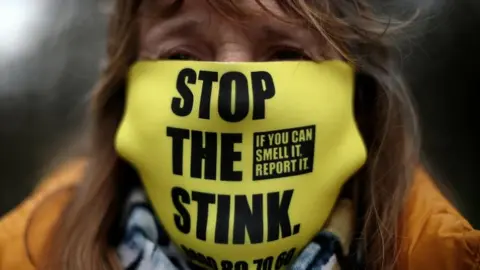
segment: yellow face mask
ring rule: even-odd
[[[365,162],[366,150],[356,125],[353,112],[354,72],[352,67],[341,61],[313,62],[224,63],[187,61],[137,62],[130,71],[124,118],[117,133],[116,146],[118,153],[136,168],[158,217],[170,237],[192,261],[204,267],[218,269],[268,269],[278,269],[286,267],[324,225],[343,185]]]

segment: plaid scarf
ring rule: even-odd
[[[151,207],[143,190],[137,189],[132,192],[127,200],[123,238],[117,250],[122,265],[125,270],[188,270],[205,269],[200,267],[191,259],[187,259],[184,252],[178,249],[170,239],[159,223]],[[353,213],[350,201],[345,200],[339,202],[333,212],[327,225],[300,253],[287,269],[298,270],[337,270],[341,269],[339,261],[345,256],[348,251],[352,237]],[[202,264],[201,258],[195,258],[196,263]]]

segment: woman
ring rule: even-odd
[[[375,17],[372,8],[362,0],[280,1],[118,0],[112,19],[108,47],[109,62],[94,97],[95,120],[92,153],[87,159],[68,165],[39,188],[35,195],[0,223],[0,269],[193,269],[197,267],[224,269],[278,269],[290,266],[294,269],[475,269],[480,267],[480,236],[445,199],[418,164],[417,155],[418,149],[416,119],[412,103],[392,63],[390,30],[398,29],[400,24]],[[278,74],[293,67],[286,62],[310,62],[304,71],[321,70],[317,77],[302,78],[310,82],[306,88],[301,81],[294,81],[301,93],[311,93],[307,88],[319,88],[334,101],[336,96],[328,91],[332,84],[347,92],[350,79],[346,62],[353,64],[356,74],[354,104],[356,126],[360,129],[361,140],[352,124],[352,139],[355,159],[348,164],[349,172],[337,171],[330,187],[319,180],[309,187],[319,196],[327,198],[319,205],[315,196],[307,197],[311,202],[308,216],[298,214],[306,208],[281,212],[282,203],[288,199],[294,208],[299,204],[290,192],[279,195],[268,193],[268,207],[279,226],[265,231],[272,243],[263,244],[263,226],[256,229],[247,223],[255,217],[255,202],[237,200],[235,204],[253,205],[250,210],[234,209],[249,217],[235,219],[233,227],[243,225],[248,230],[238,229],[233,237],[212,231],[223,216],[219,214],[216,223],[201,222],[211,217],[208,208],[227,197],[208,197],[206,193],[183,193],[188,187],[164,191],[162,182],[153,177],[164,163],[175,163],[175,151],[164,156],[166,162],[149,167],[150,156],[142,154],[158,146],[146,146],[137,157],[132,154],[134,135],[124,135],[143,119],[137,114],[145,112],[150,124],[142,127],[155,126],[158,115],[152,116],[157,108],[170,110],[170,103],[147,108],[152,105],[141,93],[159,94],[144,85],[163,84],[154,78],[183,65],[186,77],[176,83],[182,100],[173,98],[171,108],[178,117],[172,123],[188,116],[188,97],[212,100],[215,96],[197,96],[185,90],[184,81],[193,84],[198,80],[187,75],[206,67],[212,70],[197,81],[222,82],[223,78],[208,77],[232,66],[238,69],[237,75],[260,69],[273,73],[273,81],[283,80]],[[283,94],[282,84],[275,84],[276,92],[270,91],[268,77],[262,77],[256,94],[264,99],[253,104],[272,109],[273,96]],[[296,237],[308,238],[308,242],[292,240],[292,248],[273,256],[252,257],[249,250],[265,254]],[[239,106],[228,112],[219,101],[217,110],[224,120],[235,121]],[[293,107],[287,98],[286,105],[269,116],[281,115],[285,122],[303,120],[303,116],[291,120],[291,114],[281,114]],[[310,130],[323,137],[326,128],[289,131],[292,138],[303,132],[307,143]],[[308,220],[295,226],[293,217],[309,217],[315,221],[316,234],[306,233],[311,227]],[[278,167],[260,167],[258,178],[265,177]],[[239,169],[222,165],[219,170],[227,170],[232,181]],[[309,107],[329,107],[331,100],[307,98],[322,105]],[[181,129],[166,130],[173,142]],[[238,157],[233,147],[222,161]],[[197,111],[204,120],[211,117],[204,108]],[[137,62],[165,60],[161,63],[133,65]],[[325,151],[315,152],[315,158],[324,160]],[[193,131],[176,141],[185,141],[194,136]],[[198,211],[193,211],[187,203],[198,202]],[[199,168],[199,178],[208,178],[208,173]],[[318,169],[303,173],[303,178],[318,173]],[[331,135],[333,150],[341,146]],[[326,147],[317,141],[316,145],[310,142],[306,147]],[[204,244],[211,235],[215,235],[215,243]],[[262,62],[257,65],[239,64],[235,62]],[[306,160],[303,166],[321,166]],[[211,183],[201,182],[199,189],[206,187]],[[338,168],[346,166],[341,157]],[[331,125],[327,116],[322,124]],[[294,100],[302,106],[299,98],[292,96]],[[133,133],[148,132],[140,128]],[[190,225],[197,222],[196,232]],[[267,118],[259,111],[258,118]],[[206,162],[205,154],[198,160]],[[275,187],[278,180],[268,183]],[[234,189],[243,190],[240,183]],[[141,141],[148,141],[146,134]]]

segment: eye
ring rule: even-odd
[[[269,60],[272,61],[285,61],[304,60],[311,60],[311,59],[306,53],[301,50],[292,48],[278,48],[274,50],[274,52],[270,55]]]
[[[190,61],[198,61],[199,59],[199,58],[190,53],[186,52],[174,52],[167,55],[166,59],[171,60]]]

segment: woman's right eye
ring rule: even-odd
[[[188,53],[172,53],[174,54],[170,54],[167,58],[168,60],[172,60],[189,61],[195,61],[199,60],[198,58]]]
[[[286,48],[281,48],[276,50],[270,55],[269,60],[272,61],[286,61],[305,60],[310,60],[312,59],[308,56],[302,51],[298,49]]]

